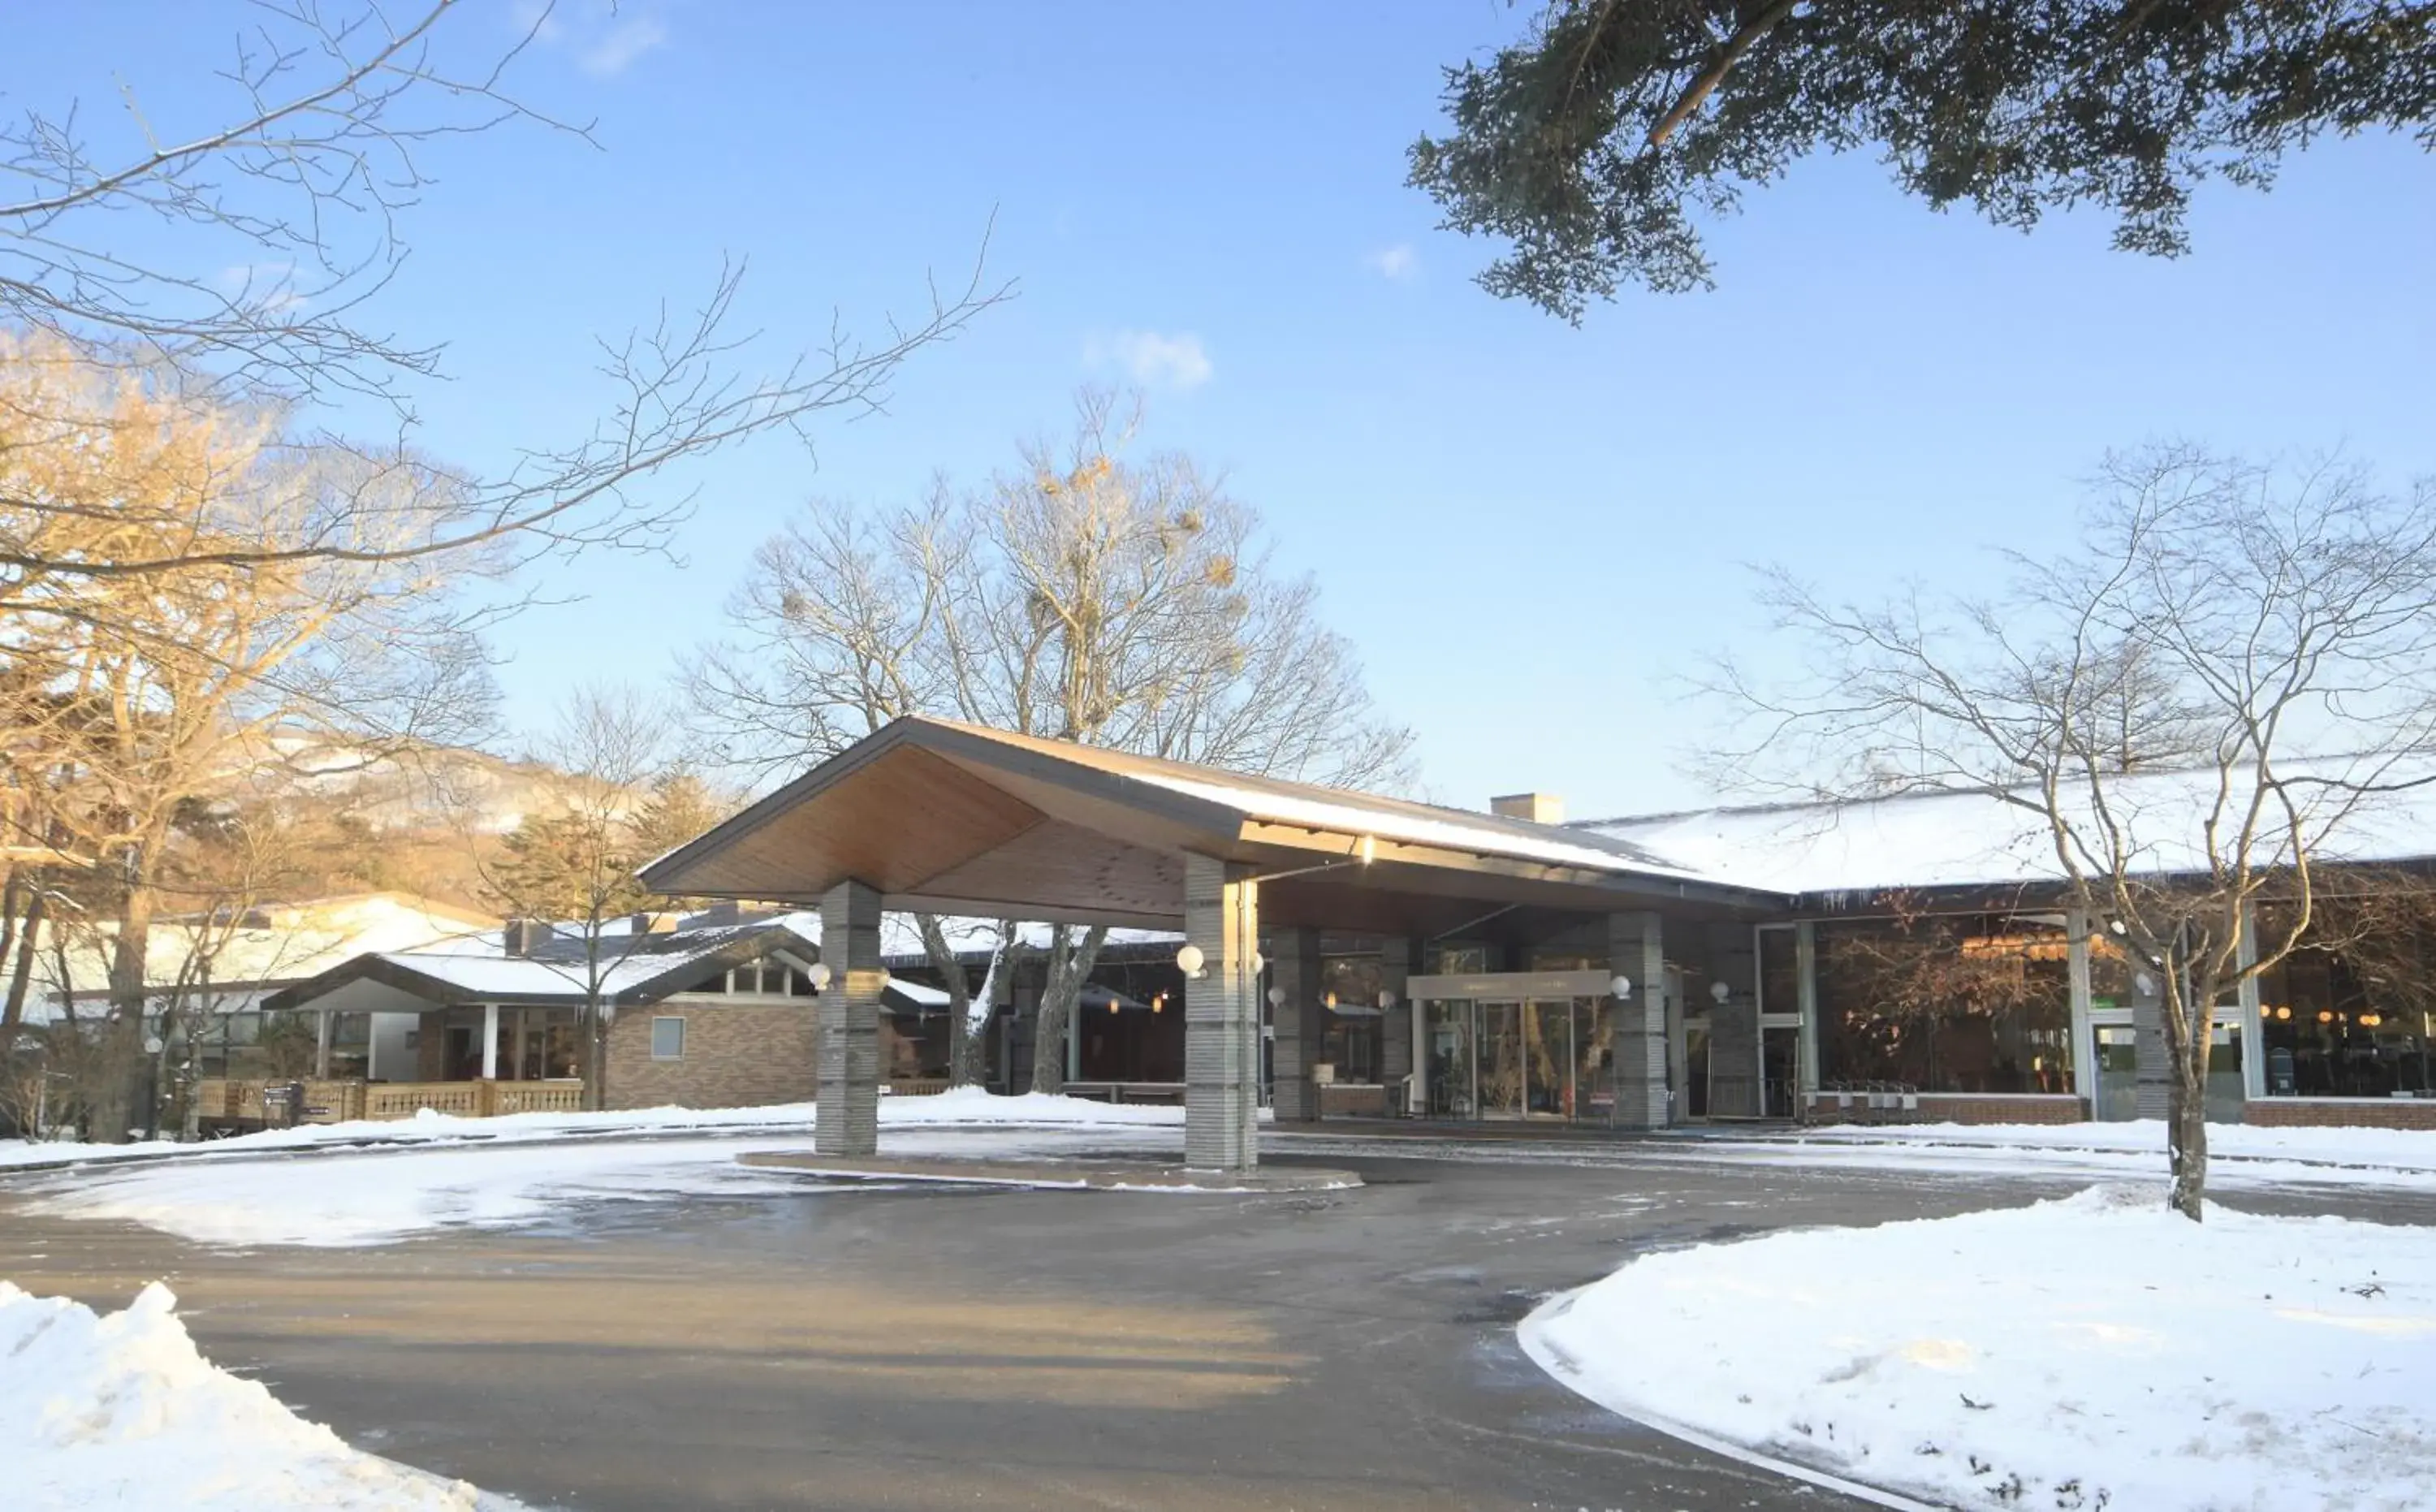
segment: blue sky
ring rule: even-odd
[[[1772,657],[1745,565],[1778,560],[1840,593],[1987,581],[1996,546],[2036,546],[2067,524],[2080,478],[2106,449],[2167,435],[2255,451],[2343,449],[2396,477],[2434,470],[2436,159],[2394,140],[2335,142],[2291,163],[2272,195],[2212,188],[2195,214],[2196,254],[2167,263],[2110,252],[2102,217],[2061,217],[2029,237],[1906,201],[1866,158],[1811,162],[1714,230],[1720,289],[1692,296],[1627,295],[1577,328],[1479,291],[1470,277],[1497,249],[1435,230],[1433,205],[1402,183],[1407,143],[1437,124],[1438,68],[1515,34],[1523,16],[1488,0],[1252,5],[801,5],[628,0],[613,14],[573,0],[522,75],[532,98],[597,123],[601,151],[534,130],[478,137],[433,159],[444,177],[407,226],[416,252],[381,312],[402,333],[448,341],[452,383],[421,403],[430,448],[482,463],[580,425],[597,408],[588,341],[705,288],[725,252],[749,256],[748,315],[779,344],[918,304],[926,270],[961,271],[995,216],[990,265],[1020,296],[904,372],[890,414],[824,434],[817,458],[762,443],[668,481],[700,496],[675,561],[588,557],[537,583],[552,599],[499,634],[510,710],[531,727],[572,679],[661,677],[678,652],[720,632],[721,607],[755,545],[811,497],[887,500],[1005,462],[1018,438],[1060,428],[1081,381],[1145,379],[1155,443],[1194,451],[1267,517],[1280,564],[1319,576],[1332,621],[1359,644],[1385,708],[1418,729],[1428,792],[1465,806],[1519,787],[1558,791],[1580,815],[1674,806],[1699,796],[1678,764],[1709,716],[1671,683],[1712,650]],[[107,102],[114,73],[169,119],[210,108],[191,80],[242,18],[242,6],[47,7],[14,19],[0,107]],[[478,0],[456,26],[507,30],[509,0]]]

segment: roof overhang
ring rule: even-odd
[[[1183,923],[1185,856],[1209,856],[1262,879],[1262,916],[1273,923],[1385,929],[1476,913],[1483,902],[1596,912],[1685,903],[1752,912],[1782,910],[1784,895],[1707,881],[1632,855],[1627,846],[1557,828],[1262,779],[924,719],[898,720],[641,871],[645,883],[667,894],[810,903],[848,879],[876,888],[890,910],[1170,929]]]

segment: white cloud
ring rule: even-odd
[[[1418,253],[1410,244],[1399,243],[1368,254],[1364,261],[1367,267],[1391,281],[1407,282],[1418,276],[1419,269]]]
[[[1093,367],[1115,365],[1140,386],[1191,390],[1208,381],[1214,374],[1213,364],[1196,334],[1122,330],[1106,336],[1094,335],[1085,341],[1085,361]]]
[[[580,69],[597,78],[614,77],[669,40],[666,26],[656,14],[622,6],[616,0],[520,0],[513,9],[518,27],[529,29],[539,43],[566,51]]]
[[[638,15],[613,23],[577,57],[580,67],[596,77],[612,77],[623,71],[637,59],[667,41],[666,27],[653,16]]]

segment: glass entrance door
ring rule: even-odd
[[[1482,1118],[1522,1118],[1525,1109],[1525,1056],[1522,1003],[1481,1003],[1478,1046],[1479,1086],[1478,1099]]]
[[[2094,1027],[2096,1080],[2095,1118],[2099,1121],[2121,1121],[2135,1119],[2137,1106],[2136,1032],[2129,1023],[2119,1025],[2100,1024]]]

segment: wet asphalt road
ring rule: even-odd
[[[148,1279],[168,1278],[203,1349],[366,1449],[548,1506],[607,1512],[672,1508],[1617,1509],[1844,1509],[1860,1503],[1741,1467],[1612,1417],[1550,1381],[1519,1352],[1512,1325],[1542,1295],[1602,1277],[1635,1253],[1784,1227],[1934,1216],[2053,1195],[2086,1182],[1747,1167],[1634,1156],[1583,1165],[1499,1156],[1423,1160],[1351,1140],[1279,1157],[1358,1168],[1369,1186],[1317,1197],[822,1190],[787,1198],[593,1206],[540,1230],[435,1237],[367,1250],[215,1252],[130,1226],[27,1217],[0,1190],[0,1277],[114,1307]],[[2422,1199],[2338,1203],[2368,1216],[2436,1221]],[[2323,1197],[2254,1200],[2255,1206],[2328,1208]]]

